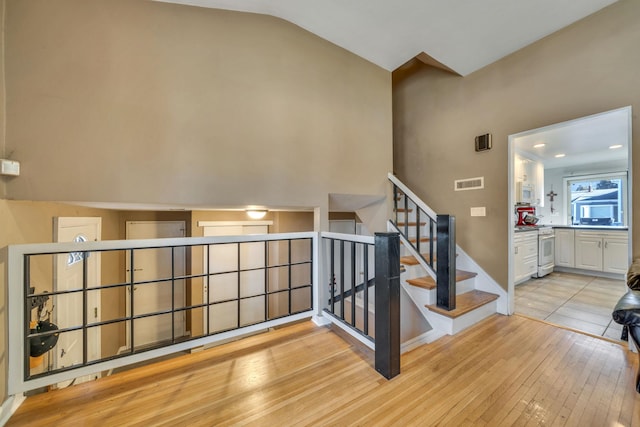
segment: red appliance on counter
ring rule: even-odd
[[[535,216],[536,208],[532,206],[516,206],[517,221],[516,226],[533,226],[537,223],[537,219]],[[536,219],[532,221],[530,220],[528,221],[524,219],[528,216],[532,217]]]

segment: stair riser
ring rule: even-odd
[[[476,277],[461,281],[456,282],[456,294],[459,295],[464,293],[469,292],[475,289],[475,278]]]
[[[454,335],[464,330],[486,318],[496,313],[497,307],[496,301],[493,301],[454,319],[439,314],[434,312],[429,313],[428,319],[432,326],[437,325],[442,328],[449,335]]]
[[[419,264],[415,265],[405,265],[405,270],[406,272],[402,274],[402,279],[407,280],[405,279],[410,279],[420,277],[425,275],[425,271],[423,267]]]
[[[431,290],[420,287],[414,286],[406,282],[404,276],[401,280],[405,286],[405,289],[410,288],[415,289],[415,292],[421,296],[420,300],[428,301],[423,305],[429,305],[436,304],[437,298],[437,289],[431,289]],[[459,295],[471,291],[475,289],[475,282],[474,277],[463,281],[457,282],[456,287],[456,294]]]
[[[430,312],[426,307],[428,305],[435,300],[435,294],[432,294],[432,291],[421,288],[415,287],[403,282],[402,285],[405,290],[414,302],[419,309],[423,314]]]
[[[401,249],[400,254],[401,257],[413,255],[413,251],[412,253],[405,245],[401,245]],[[428,252],[429,247],[425,245],[425,247],[421,247],[423,255],[428,255],[424,257],[428,261],[429,261],[428,256],[429,250]]]
[[[496,313],[497,311],[497,304],[495,300],[478,308],[458,318],[454,319],[453,325],[453,334],[456,334],[467,328]]]

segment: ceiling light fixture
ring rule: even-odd
[[[566,157],[565,156],[565,154],[557,154],[553,157],[558,158]]]
[[[252,219],[260,219],[264,218],[267,212],[267,210],[253,209],[248,209],[250,210],[246,210],[247,215]]]
[[[535,148],[541,148],[545,146],[547,144],[541,143],[537,143],[539,144],[536,144],[532,147]]]
[[[620,144],[615,144],[617,145],[613,145],[609,146],[609,149],[616,149],[621,148],[624,146]]]

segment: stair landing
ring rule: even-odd
[[[456,309],[448,311],[435,305],[425,305],[429,310],[447,317],[454,319],[472,311],[477,308],[487,304],[498,299],[498,295],[478,290],[476,290],[461,294],[456,296]]]

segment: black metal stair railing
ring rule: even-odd
[[[373,270],[374,264],[374,244],[353,241],[346,238],[323,237],[323,241],[328,248],[329,274],[329,294],[325,310],[369,340],[374,342],[374,333],[371,327],[373,314],[369,303],[375,300],[373,294],[369,288],[376,284]]]
[[[394,212],[391,222],[404,239],[413,249],[417,255],[436,277],[437,306],[450,311],[456,308],[456,260],[455,217],[448,215],[435,215],[420,207],[422,203],[408,191],[403,191],[392,179]]]
[[[398,233],[376,233],[373,241],[358,241],[353,238],[363,237],[332,233],[323,233],[322,238],[328,262],[327,274],[329,293],[323,310],[339,323],[368,342],[375,344],[375,369],[388,380],[400,373],[400,286],[399,237]]]

